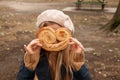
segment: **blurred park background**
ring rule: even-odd
[[[75,27],[75,31],[74,36],[75,37],[84,45],[85,49],[86,60],[85,61],[93,79],[94,80],[120,80],[120,32],[119,34],[120,27],[117,29],[113,30],[114,28],[108,29],[110,28],[104,28],[114,21],[115,21],[120,23],[120,18],[116,20],[112,20],[114,15],[115,15],[116,11],[119,1],[120,0],[105,0],[105,5],[106,3],[104,10],[99,9],[97,9],[102,7],[100,5],[82,4],[82,9],[76,9],[76,4],[77,0],[0,0],[0,80],[15,80],[18,71],[22,60],[24,55],[24,50],[23,46],[24,44],[28,44],[31,40],[35,38],[36,33],[37,29],[35,24],[36,22],[37,15],[38,15],[43,11],[49,9],[58,9],[63,11],[68,15],[70,16],[73,22]],[[82,0],[87,2],[94,1],[98,1],[96,0]],[[116,15],[118,16],[116,17],[120,17],[120,13]],[[120,10],[117,10],[117,12],[120,12]]]

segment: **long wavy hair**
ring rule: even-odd
[[[73,50],[70,49],[70,47],[69,45],[66,49],[56,52],[48,52],[47,56],[50,69],[52,80],[62,80],[60,79],[64,80],[73,80],[73,70],[79,70],[81,67],[83,63],[84,65],[84,50],[81,51],[81,53],[77,53]],[[49,26],[53,24],[58,24],[53,22],[48,22],[48,21],[43,23],[39,26],[42,27]],[[64,79],[62,78],[61,73],[61,68],[63,64],[66,70],[66,74],[64,78]],[[60,26],[59,23],[58,25]]]

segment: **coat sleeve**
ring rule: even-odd
[[[88,70],[85,64],[81,66],[83,67],[80,68],[80,70],[76,71],[74,71],[74,76],[76,79],[77,80],[92,80],[92,79]]]
[[[34,79],[35,71],[32,71],[25,67],[24,62],[22,62],[22,64],[18,73],[17,76],[16,80],[33,80]]]

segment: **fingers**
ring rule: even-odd
[[[31,41],[29,45],[31,46],[31,47],[35,45],[40,46],[42,46],[42,44],[40,44],[39,39],[35,39]]]
[[[30,47],[33,49],[40,48],[42,45],[39,43],[33,43]]]
[[[80,44],[80,42],[75,38],[71,38],[73,37],[70,38],[71,42],[76,42],[74,43]]]
[[[30,54],[34,53],[34,51],[39,50],[41,48],[42,44],[40,44],[39,39],[35,39],[31,41],[28,45],[29,46],[24,45],[25,50],[30,53],[32,53]]]
[[[42,44],[38,43],[35,44],[38,46],[42,46]]]
[[[76,43],[75,42],[71,42],[68,44],[72,45]]]
[[[28,43],[28,46],[33,47],[40,46],[41,48],[42,44],[41,45],[39,39],[35,39],[31,41],[29,45]]]
[[[25,51],[29,53],[29,50],[25,44],[24,47]]]
[[[32,45],[32,50],[35,51],[41,48],[41,44],[37,45],[37,44],[33,46]]]
[[[70,39],[70,43],[68,44],[72,45],[76,45],[83,49],[84,51],[84,48],[82,44],[75,38],[71,37]]]

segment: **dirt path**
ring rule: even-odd
[[[39,10],[52,9],[54,8],[59,9],[60,7],[58,6],[61,6],[61,8],[69,5],[70,6],[73,4],[61,3],[28,3],[24,2],[12,1],[0,1],[0,5],[2,5],[7,6],[16,10],[17,11],[27,11],[32,12],[30,11],[35,12],[39,12]],[[66,4],[67,4],[67,5],[66,6]]]

